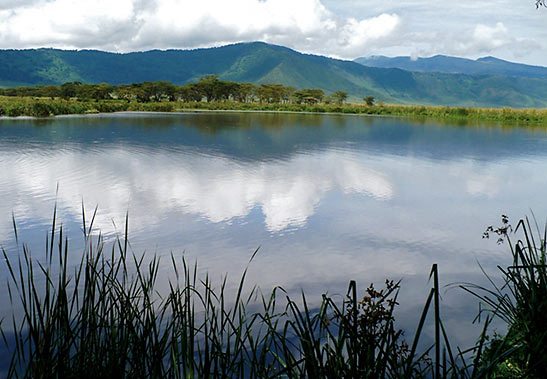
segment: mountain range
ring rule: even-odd
[[[259,84],[278,83],[299,88],[322,88],[327,94],[342,89],[350,94],[350,101],[359,101],[365,96],[371,96],[388,103],[463,106],[500,107],[505,106],[547,108],[547,68],[522,65],[490,58],[475,61],[441,56],[414,61],[409,58],[396,59],[391,64],[408,65],[404,67],[383,67],[390,64],[390,58],[361,58],[356,61],[339,60],[317,55],[303,54],[288,48],[259,42],[228,45],[223,47],[189,50],[157,50],[121,54],[90,50],[31,49],[27,50],[0,50],[0,86],[61,84],[70,81],[118,84],[165,80],[179,85],[198,80],[201,76],[211,74],[219,75],[220,79]]]
[[[471,75],[494,75],[537,78],[547,78],[547,67],[527,65],[523,64],[510,62],[493,57],[485,57],[474,60],[440,55],[427,58],[418,58],[414,59],[407,56],[394,57],[376,56],[356,58],[355,62],[371,67],[392,68],[397,68],[409,71],[424,72],[459,73]]]

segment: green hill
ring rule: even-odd
[[[409,71],[426,72],[461,73],[471,75],[490,75],[511,76],[537,78],[547,78],[547,67],[528,65],[510,62],[492,57],[485,57],[475,60],[439,55],[431,57],[413,59],[407,56],[391,57],[379,56],[363,57],[355,59],[356,62],[369,67],[390,68],[397,68]]]
[[[59,84],[69,81],[118,84],[165,80],[178,85],[194,81],[207,74],[218,74],[222,80],[259,83],[278,83],[299,88],[320,88],[328,93],[338,90],[349,92],[350,100],[357,101],[368,95],[389,103],[495,107],[507,106],[547,108],[547,77],[521,77],[455,74],[432,72],[412,72],[394,68],[367,67],[356,62],[333,59],[321,56],[303,54],[284,47],[255,42],[237,44],[209,49],[153,51],[120,54],[89,50],[73,51],[50,49],[22,50],[0,50],[0,86]]]

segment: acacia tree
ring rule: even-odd
[[[133,99],[136,98],[136,94],[134,92],[131,85],[119,85],[115,90],[115,97],[119,99],[123,99],[129,102]]]
[[[110,85],[106,83],[102,83],[100,84],[82,84],[76,87],[76,97],[84,99],[94,99],[97,101],[111,98],[111,94],[114,90],[115,87]]]
[[[201,93],[205,97],[207,102],[216,101],[218,98],[219,86],[219,82],[218,75],[207,75],[200,78],[197,84]]]
[[[195,83],[189,83],[178,88],[177,93],[177,97],[181,99],[182,101],[187,102],[200,102],[204,96],[200,89],[200,86]]]
[[[284,96],[285,88],[287,88],[280,84],[262,84],[257,88],[256,92],[260,102],[273,103],[280,103]]]
[[[331,95],[333,100],[340,105],[344,103],[345,99],[346,101],[348,97],[348,93],[344,91],[336,91]]]
[[[252,101],[252,99],[256,90],[256,86],[252,83],[240,83],[239,88],[238,97],[235,101],[243,102],[247,102]]]
[[[309,104],[313,104],[321,102],[324,96],[324,92],[320,89],[302,89],[293,93],[293,97],[295,98],[296,103],[300,104],[304,102],[304,103]]]
[[[290,103],[291,99],[292,96],[296,89],[294,88],[296,87],[284,87],[282,91],[282,102],[285,103]]]
[[[77,87],[81,85],[83,83],[75,81],[77,82],[67,82],[63,84],[60,86],[61,96],[66,99],[73,97],[75,97],[77,93]]]
[[[375,100],[374,96],[367,96],[362,100],[364,100],[367,106],[373,106],[375,102]]]

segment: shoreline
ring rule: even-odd
[[[129,102],[121,100],[106,100],[98,101],[90,100],[56,99],[17,97],[5,97],[0,97],[0,120],[47,119],[52,117],[82,115],[88,116],[127,112],[138,113],[171,114],[200,113],[213,113],[217,112],[232,113],[306,114],[339,115],[370,116],[439,120],[469,123],[500,123],[518,126],[536,126],[543,127],[547,126],[547,109],[484,108],[411,105],[403,105],[381,104],[375,105],[355,104],[322,104],[308,105],[302,104],[214,102],[193,102],[189,103],[164,101],[142,103],[134,101]]]

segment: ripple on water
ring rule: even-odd
[[[120,115],[82,119],[73,117],[51,120],[57,131],[53,138],[47,127],[5,130],[0,145],[0,242],[4,246],[13,246],[11,211],[21,223],[21,233],[33,240],[39,252],[57,200],[60,220],[75,241],[81,237],[81,207],[84,200],[88,219],[98,204],[96,224],[111,242],[123,229],[126,212],[135,252],[185,253],[218,277],[225,272],[237,277],[258,245],[262,247],[248,275],[259,284],[279,285],[296,291],[302,286],[317,294],[334,289],[343,293],[349,279],[358,279],[363,286],[374,280],[406,278],[412,298],[421,301],[431,263],[438,262],[444,278],[477,278],[475,258],[488,264],[502,258],[497,245],[480,239],[485,226],[495,224],[500,214],[507,212],[515,220],[532,207],[538,216],[547,214],[545,199],[547,156],[547,133],[530,135],[526,130],[506,135],[497,131],[408,124],[403,120],[367,118],[366,124],[358,117],[337,117],[337,125],[328,117],[261,116],[256,114],[222,117],[185,115],[162,117]],[[215,122],[229,123],[230,127],[215,127]]]

